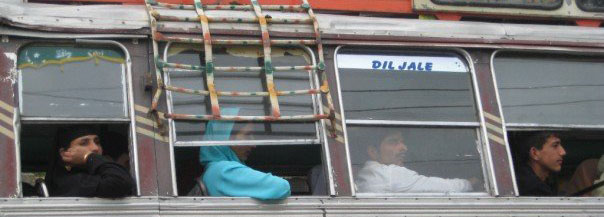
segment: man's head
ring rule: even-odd
[[[560,138],[557,134],[550,132],[543,132],[537,134],[530,137],[524,145],[524,153],[526,153],[526,160],[528,164],[532,167],[548,173],[553,172],[560,172],[563,161],[563,157],[567,154],[562,146]]]
[[[381,139],[380,143],[376,145],[368,145],[367,151],[371,160],[376,161],[382,164],[388,165],[392,164],[402,166],[404,159],[404,155],[407,151],[407,147],[404,143],[402,135],[400,132],[391,132]]]
[[[103,151],[98,134],[98,130],[96,127],[84,125],[78,125],[65,128],[59,129],[57,136],[57,143],[59,155],[65,160],[65,156],[72,154],[77,148],[77,153],[86,153],[90,152],[102,155]]]

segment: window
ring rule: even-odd
[[[572,54],[519,52],[505,51],[496,54],[493,64],[506,127],[508,140],[513,154],[516,170],[517,180],[526,174],[521,171],[528,162],[528,156],[523,146],[528,144],[530,138],[543,132],[553,132],[560,138],[565,152],[560,172],[554,171],[547,181],[560,195],[570,195],[588,186],[579,183],[593,183],[597,172],[594,165],[604,152],[602,145],[604,139],[602,135],[604,112],[600,109],[604,104],[604,74],[601,70],[604,66],[604,59],[600,56]],[[521,196],[523,193],[522,183],[518,183]],[[578,176],[591,180],[577,181]],[[585,170],[585,166],[592,168]]]
[[[351,48],[345,47],[336,52],[337,64],[352,168],[357,195],[410,194],[416,195],[427,194],[452,194],[464,192],[485,192],[481,155],[481,145],[478,119],[473,94],[471,73],[464,59],[454,52],[438,51]]]
[[[231,130],[210,134],[207,129],[209,123],[218,123],[221,121],[193,121],[171,120],[171,126],[175,157],[175,163],[178,195],[187,196],[195,186],[196,180],[205,172],[200,162],[200,146],[240,146],[259,145],[250,152],[247,160],[242,160],[249,167],[264,172],[268,172],[286,179],[291,185],[292,195],[310,195],[311,191],[308,181],[308,173],[315,165],[321,165],[321,151],[320,140],[322,131],[316,122],[235,122]],[[267,92],[263,73],[255,71],[243,72],[230,72],[218,71],[213,74],[216,91],[255,92]],[[218,100],[222,114],[241,116],[271,116],[271,109],[268,96],[235,96],[219,95]],[[262,47],[249,47],[228,46],[213,48],[214,66],[219,67],[234,66],[253,67],[262,66],[263,58]],[[179,114],[191,114],[202,115],[211,114],[210,101],[208,96],[194,95],[170,91],[167,96],[169,112]],[[316,77],[313,72],[304,70],[274,72],[274,80],[277,90],[301,90],[314,88]],[[286,95],[278,97],[281,115],[286,116],[315,114],[318,109],[316,97],[311,95]],[[207,90],[206,75],[202,70],[168,69],[165,78],[167,85],[196,90]],[[169,44],[166,49],[165,61],[172,63],[195,65],[205,65],[204,53],[201,47],[188,44]],[[271,53],[273,66],[314,65],[312,54],[299,47],[273,47]],[[188,196],[201,196],[198,194],[191,194]]]
[[[125,69],[124,55],[117,49],[68,46],[33,45],[20,50],[18,62],[20,86],[19,90],[20,102],[20,112],[23,117],[58,117],[67,118],[71,117],[86,118],[127,118],[126,100]]]
[[[17,66],[19,72],[18,81],[20,129],[19,141],[21,154],[20,160],[23,196],[44,196],[39,190],[34,187],[39,180],[43,180],[49,166],[56,157],[53,147],[57,141],[57,136],[60,130],[72,126],[88,126],[98,129],[99,137],[103,151],[103,155],[108,156],[116,160],[121,157],[119,161],[127,167],[136,163],[128,158],[129,153],[130,121],[128,110],[126,78],[128,69],[126,63],[127,57],[121,49],[108,46],[93,46],[77,44],[61,44],[57,45],[43,44],[31,44],[19,50]],[[131,174],[135,174],[135,170],[131,170]]]

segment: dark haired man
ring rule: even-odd
[[[98,137],[98,129],[92,126],[83,125],[79,126],[73,126],[59,130],[57,134],[57,141],[53,155],[54,159],[50,168],[46,175],[45,181],[49,190],[50,196],[60,196],[67,197],[71,196],[88,197],[107,197],[111,198],[128,196],[133,193],[134,182],[127,170],[113,161],[102,156],[103,150]]]
[[[563,161],[563,157],[567,154],[562,146],[559,136],[554,133],[548,132],[544,132],[532,136],[522,145],[521,156],[522,161],[517,172],[517,180],[520,196],[557,196],[557,188],[548,183],[548,179],[552,173],[560,171]]]

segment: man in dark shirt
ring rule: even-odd
[[[523,196],[557,196],[557,188],[551,184],[548,179],[552,173],[560,171],[563,161],[563,157],[567,154],[562,146],[560,138],[555,133],[547,132],[543,132],[532,136],[522,145],[522,147],[520,159],[523,160],[516,172],[518,186],[520,195]]]
[[[59,129],[57,136],[57,143],[55,147],[54,158],[52,165],[46,175],[45,181],[48,187],[50,196],[57,196],[104,197],[112,198],[132,195],[134,187],[134,182],[127,170],[123,167],[109,159],[102,156],[103,150],[98,137],[98,130],[90,126],[74,126],[64,129]]]

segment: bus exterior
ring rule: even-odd
[[[604,203],[596,191],[572,195],[598,180],[597,161],[604,153],[604,47],[604,30],[600,29],[602,9],[596,1],[540,1],[390,0],[376,1],[238,0],[234,1],[128,0],[81,0],[39,1],[5,0],[0,2],[0,216],[604,216]],[[43,180],[53,152],[57,131],[72,124],[92,124],[99,127],[104,150],[110,156],[126,153],[129,171],[136,183],[135,195],[117,199],[77,197],[49,197]],[[291,186],[291,196],[284,200],[265,201],[244,197],[215,197],[191,194],[204,170],[200,163],[200,146],[256,146],[245,163],[253,168],[285,178]],[[551,177],[560,197],[534,197],[520,195],[515,172],[522,160],[521,144],[531,135],[548,131],[558,134],[566,151],[561,171]],[[389,157],[408,173],[387,177],[388,183],[366,183],[368,167]],[[247,136],[233,136],[227,141],[207,137],[208,122],[234,122],[233,133],[245,131]],[[433,178],[443,182],[396,185],[410,177]],[[464,188],[446,191],[446,180],[463,183]],[[397,148],[387,149],[383,144],[398,144]],[[585,179],[587,184],[575,184]]]

